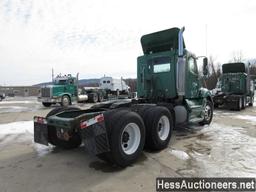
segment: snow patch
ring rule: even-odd
[[[251,121],[256,122],[256,116],[248,115],[236,115],[238,116],[234,116],[240,119],[248,120]]]
[[[170,150],[169,153],[182,160],[188,160],[190,157],[186,152],[178,150]]]
[[[37,101],[30,101],[26,100],[28,101],[25,100],[23,101],[2,101],[1,100],[0,105],[3,104],[24,104],[33,103],[37,103]]]
[[[18,121],[20,122],[16,122],[5,124],[0,124],[0,135],[12,134],[16,134],[27,133],[34,134],[34,130],[33,121]]]

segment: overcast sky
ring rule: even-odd
[[[242,51],[244,58],[256,58],[256,28],[255,24],[256,14],[256,0],[160,0],[156,1],[144,0],[87,0],[0,0],[0,85],[30,85],[51,80],[51,69],[54,68],[55,73],[69,73],[73,74],[80,73],[80,78],[99,78],[105,75],[117,77],[136,77],[136,57],[143,54],[140,44],[140,37],[144,34],[153,32],[173,27],[180,27],[185,26],[186,29],[184,33],[187,49],[198,55],[206,55],[211,55],[220,63],[226,62],[232,58],[234,52]]]

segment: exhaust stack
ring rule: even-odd
[[[76,78],[76,83],[77,95],[77,99],[79,99],[79,93],[78,95],[79,85],[79,73],[77,73]]]
[[[178,37],[178,59],[176,67],[176,84],[177,92],[178,96],[184,96],[185,94],[185,67],[186,62],[185,64],[184,52],[184,47],[183,32],[185,31],[185,27],[182,27],[179,32]]]
[[[182,27],[179,32],[178,37],[178,56],[181,57],[183,56],[184,52],[184,45],[183,47],[184,43],[183,36],[183,32],[185,31],[185,27]]]

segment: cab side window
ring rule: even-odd
[[[197,65],[196,64],[196,60],[192,57],[191,56],[188,60],[188,66],[189,72],[191,72],[193,74],[197,75],[198,73]]]

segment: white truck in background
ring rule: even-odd
[[[109,93],[115,93],[116,95],[123,94],[128,94],[130,90],[130,88],[121,77],[121,79],[116,79],[111,77],[107,77],[105,76],[100,79],[100,89],[104,89],[105,90]]]

